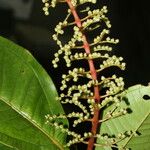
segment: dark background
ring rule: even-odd
[[[123,56],[127,65],[126,71],[121,74],[125,77],[126,87],[137,84],[142,84],[147,85],[150,81],[150,45],[150,16],[148,0],[147,1],[127,0],[98,0],[97,7],[101,8],[104,4],[108,6],[109,11],[108,15],[111,21],[112,25],[111,33],[112,37],[119,38],[120,42],[118,46],[117,45],[113,53],[119,56]],[[8,8],[3,8],[3,6],[0,6],[0,35],[5,37],[26,48],[30,51],[51,76],[57,88],[60,86],[61,78],[62,73],[66,73],[67,69],[63,63],[61,63],[61,67],[57,69],[53,69],[51,62],[53,58],[53,54],[57,51],[57,46],[50,36],[54,33],[53,29],[58,22],[62,20],[65,16],[63,15],[67,7],[60,5],[55,9],[50,9],[50,16],[46,17],[42,11],[42,4],[41,0],[33,0],[33,4],[31,9],[31,13],[28,19],[14,17],[14,13],[12,9]],[[19,0],[25,3],[31,2],[29,0]],[[26,13],[23,10],[22,13]]]
[[[124,74],[125,78],[127,87],[132,85],[141,83],[142,84],[147,85],[150,80],[150,62],[149,58],[150,52],[149,43],[150,45],[150,15],[148,1],[124,0],[98,0],[97,7],[101,8],[105,3],[108,7],[109,11],[109,17],[112,24],[112,28],[111,32],[113,36],[120,39],[120,44],[116,47],[114,52],[116,55],[123,56],[127,64],[126,72],[125,70]],[[63,14],[65,10],[65,6],[60,5],[55,9],[50,11],[50,16],[46,17],[42,11],[42,4],[41,0],[34,0],[32,7],[31,13],[29,18],[25,19],[21,18],[17,18],[13,16],[13,10],[0,7],[0,35],[10,39],[22,46],[28,49],[36,58],[40,62],[50,75],[57,86],[59,86],[60,76],[61,78],[61,72],[65,72],[65,66],[58,69],[54,70],[51,64],[51,60],[53,59],[53,55],[56,51],[56,46],[51,37],[53,33],[53,29],[56,24],[64,18]],[[31,0],[21,0],[25,3]]]

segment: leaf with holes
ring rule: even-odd
[[[116,135],[120,133],[123,133],[127,131],[135,131],[139,133],[139,135],[137,136],[132,135],[124,140],[117,143],[119,146],[123,146],[125,148],[130,148],[133,150],[149,150],[150,148],[150,87],[148,86],[146,87],[141,85],[138,85],[131,87],[126,91],[125,92],[125,96],[126,100],[121,103],[121,106],[125,108],[125,107],[129,107],[131,109],[131,113],[127,114],[127,115],[112,119],[103,123],[102,123],[100,131],[101,134],[107,133],[111,135]],[[96,149],[97,150],[109,150],[112,148],[105,146],[107,147],[102,148],[97,146]],[[99,140],[96,141],[100,144],[102,142]],[[105,113],[109,110],[105,110],[104,115]]]
[[[65,144],[66,135],[62,133],[58,130],[45,124],[45,114],[53,114],[64,113],[64,112],[59,102],[55,101],[55,97],[57,96],[57,93],[53,83],[48,75],[45,71],[32,56],[28,51],[21,47],[1,37],[0,38],[0,149],[6,149],[29,150],[62,150],[64,149],[63,145]],[[67,125],[67,120],[64,120],[63,124]]]

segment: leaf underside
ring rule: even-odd
[[[121,104],[122,107],[128,107],[131,109],[131,113],[128,114],[124,116],[113,119],[110,120],[103,123],[102,124],[100,130],[100,134],[104,134],[107,133],[110,135],[116,135],[119,133],[123,133],[127,131],[135,131],[140,134],[137,136],[132,135],[124,140],[118,143],[119,146],[123,146],[123,148],[129,148],[132,150],[150,150],[150,87],[148,86],[137,85],[132,87],[125,91],[125,102],[124,100]],[[108,146],[104,147],[96,147],[96,150],[109,150],[113,149]],[[102,142],[98,139],[97,142],[99,144]],[[109,108],[105,110],[104,115],[109,109]]]
[[[57,93],[53,83],[48,75],[45,71],[32,56],[28,51],[21,47],[1,37],[0,38],[0,149],[3,150],[40,150],[62,150],[64,149],[63,145],[65,144],[66,135],[62,133],[54,128],[45,124],[45,114],[53,114],[64,113],[60,103],[55,100]],[[67,120],[64,120],[63,124],[67,125]]]

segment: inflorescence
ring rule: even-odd
[[[82,135],[69,130],[58,123],[57,121],[68,118],[73,118],[73,128],[83,122],[91,122],[93,118],[95,108],[99,110],[112,106],[112,110],[108,111],[103,118],[99,120],[99,124],[114,118],[127,114],[127,108],[121,108],[120,105],[121,101],[120,94],[124,89],[124,82],[122,77],[117,77],[116,75],[108,76],[102,76],[96,80],[93,79],[91,71],[87,67],[81,66],[78,68],[72,68],[73,61],[91,60],[95,61],[100,60],[99,68],[96,68],[96,72],[98,76],[102,74],[105,69],[112,67],[117,67],[124,71],[125,67],[125,64],[122,57],[112,56],[111,53],[114,44],[117,44],[120,40],[109,37],[108,35],[110,32],[111,25],[109,20],[106,15],[108,11],[106,5],[102,9],[98,9],[92,10],[88,7],[83,11],[79,11],[82,13],[86,13],[86,17],[81,18],[82,28],[79,28],[76,24],[76,22],[69,22],[70,16],[72,15],[70,9],[68,9],[68,13],[64,21],[58,23],[55,29],[55,33],[52,37],[59,47],[58,51],[54,55],[55,57],[52,63],[55,68],[59,67],[58,66],[60,55],[62,55],[66,63],[66,66],[70,68],[67,74],[62,74],[62,85],[59,90],[63,91],[57,99],[59,101],[63,104],[71,104],[76,106],[81,110],[78,112],[72,112],[66,115],[46,115],[47,123],[53,126],[72,137],[72,138],[65,146],[69,147],[70,146],[77,143],[81,143],[88,144],[87,140],[91,137],[98,138],[102,140],[102,144],[93,144],[96,146],[106,146],[115,147],[119,141],[135,133],[131,132],[119,133],[114,138],[110,135],[104,135],[98,134],[94,135],[90,132],[86,132]],[[100,28],[101,28],[101,24],[105,24],[105,29],[102,30],[99,35],[98,35],[89,42],[91,53],[85,52],[83,43],[84,41],[84,36],[85,32],[91,32]],[[50,14],[49,13],[49,7],[55,7],[58,2],[65,2],[65,0],[42,0],[45,5],[43,9],[46,15]],[[65,30],[68,26],[72,26],[72,36],[68,42],[64,43],[58,38],[65,34]],[[94,90],[92,89],[97,86],[100,90],[104,90],[101,96],[101,100],[98,104],[95,100]],[[79,2],[76,0],[71,0],[73,6],[78,7],[82,4],[87,2],[96,3],[96,0],[80,0]],[[85,80],[84,84],[79,82],[83,79]],[[72,81],[72,85],[67,86]],[[83,103],[86,101],[86,105]]]

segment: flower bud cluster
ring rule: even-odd
[[[83,41],[83,35],[79,28],[76,26],[75,25],[73,29],[74,31],[74,36],[73,34],[74,39],[75,39],[80,42]]]
[[[45,116],[46,120],[50,121],[50,122],[54,120],[59,119],[73,118],[77,118],[79,119],[75,119],[73,124],[73,128],[74,127],[78,124],[82,122],[84,121],[82,120],[88,119],[88,118],[87,114],[85,117],[83,113],[75,112],[71,112],[73,113],[70,113],[66,115],[61,114],[59,115],[49,115],[49,114]]]
[[[114,137],[110,136],[106,134],[100,135],[102,134],[96,134],[96,138],[100,139],[101,140],[100,145],[108,145],[108,143],[111,147],[112,146],[116,143],[117,139]]]
[[[96,46],[92,49],[96,52],[97,51],[112,51],[112,47],[108,46],[104,46],[98,45],[99,46]]]
[[[72,139],[63,147],[68,147],[72,145],[73,144],[81,142],[88,138],[92,136],[92,133],[90,132],[84,133],[83,138],[81,135],[69,130],[69,129],[64,127],[63,125],[58,123],[59,122],[54,122],[52,123],[53,120],[58,119],[60,118],[65,119],[65,116],[66,115],[61,115],[57,116],[55,115],[53,116],[47,115],[45,116],[47,120],[46,123],[52,125],[50,126],[54,126],[56,130],[57,129],[58,131],[58,129],[62,131],[60,132],[67,133],[67,135],[72,136]],[[88,119],[88,117],[87,116],[83,116],[83,113],[77,113],[73,112],[69,114],[66,117],[71,118],[75,117],[76,118],[80,118],[77,120],[75,120],[73,125],[74,127],[79,123],[86,119]]]
[[[66,67],[71,67],[75,60],[82,60],[84,59],[94,63],[95,63],[95,59],[100,59],[102,63],[98,69],[95,65],[94,72],[97,72],[96,79],[91,75],[93,75],[91,69],[89,72],[88,68],[84,68],[80,67],[69,70],[67,75],[62,75],[62,85],[59,90],[63,91],[57,99],[63,104],[73,104],[79,108],[79,112],[72,112],[66,115],[62,114],[58,115],[46,115],[47,123],[52,124],[56,129],[60,129],[62,132],[66,133],[73,138],[67,143],[66,147],[68,147],[75,143],[84,142],[90,137],[95,136],[94,138],[102,138],[105,144],[113,145],[118,141],[114,138],[104,135],[97,134],[96,136],[91,133],[84,133],[83,138],[81,135],[74,132],[70,131],[57,122],[59,122],[63,119],[69,118],[73,118],[73,127],[75,127],[82,122],[91,121],[95,112],[95,108],[99,110],[110,105],[107,104],[113,104],[116,109],[114,112],[113,109],[107,113],[104,119],[99,121],[100,122],[106,121],[113,118],[126,114],[127,110],[120,107],[121,98],[117,95],[124,89],[124,85],[123,78],[114,76],[108,77],[101,76],[101,81],[98,75],[99,72],[109,67],[114,66],[118,67],[123,70],[125,69],[125,63],[122,62],[124,58],[120,57],[112,56],[106,52],[112,51],[110,44],[117,44],[120,40],[104,36],[109,35],[109,29],[111,26],[109,19],[105,15],[107,12],[107,8],[105,5],[101,10],[97,9],[92,11],[88,9],[87,16],[81,19],[82,26],[81,28],[75,25],[76,21],[71,23],[69,23],[68,19],[71,13],[70,9],[68,10],[68,14],[66,18],[63,22],[59,22],[55,29],[55,33],[53,37],[59,47],[59,51],[54,54],[55,58],[52,62],[55,68],[56,68],[59,61],[59,56],[63,53],[63,57],[66,62]],[[86,29],[100,24],[100,28],[103,21],[106,26],[106,29],[103,29],[99,35],[92,39],[93,43],[88,43],[85,40],[85,35]],[[58,37],[64,34],[64,27],[68,27],[66,26],[71,26],[73,31],[73,36],[66,42],[62,42]],[[95,100],[95,96],[94,91],[96,90],[92,87],[97,87],[101,90],[102,88],[104,95],[100,95],[102,100],[98,104]],[[71,0],[71,2],[75,7],[79,4],[88,2],[95,3],[97,0]],[[45,5],[43,9],[47,15],[49,6],[50,8],[49,0],[42,0]],[[56,6],[57,0],[51,0],[51,6],[54,7]],[[91,52],[87,52],[86,46],[91,48]],[[85,82],[82,84],[82,79],[83,77]],[[122,135],[118,137],[125,138]],[[73,82],[70,86],[70,81]]]
[[[91,3],[95,3],[94,4],[98,1],[96,0],[80,0],[80,4],[87,3],[87,2]]]
[[[46,124],[50,124],[50,125],[55,127],[56,129],[60,129],[63,133],[67,133],[70,137],[71,136],[75,138],[79,138],[77,139],[81,138],[81,135],[69,130],[69,129],[65,127],[61,124],[57,122],[53,122],[52,124],[51,120],[48,119],[50,118],[46,118],[47,120]],[[47,117],[47,116],[46,115],[46,117]]]
[[[119,134],[115,137],[118,139],[124,139],[125,137],[129,137],[137,133],[133,131],[127,131],[123,133],[117,133]]]
[[[118,67],[122,70],[126,69],[125,68],[125,63],[121,61],[123,61],[123,58],[121,57],[116,57],[115,55],[113,56],[108,58],[108,59],[102,62],[104,63],[100,65],[100,70],[102,70],[112,66],[114,66]]]
[[[117,117],[122,116],[127,114],[127,108],[122,108],[118,110],[117,108],[118,108],[118,106],[115,106],[115,109],[114,110],[116,110],[116,111],[112,111],[112,110],[107,112],[104,118],[102,121],[104,120],[105,121],[105,118],[107,119],[112,119]],[[116,109],[117,109],[117,110]]]
[[[68,75],[63,74],[62,77],[62,87],[61,85],[60,90],[62,90],[63,91],[66,87],[67,89],[67,81],[68,83],[71,79],[75,82],[77,82],[80,76],[80,79],[82,77],[86,77],[87,79],[91,79],[91,74],[87,73],[86,73],[84,68],[74,68],[71,72],[71,70],[68,71]],[[79,88],[75,87],[73,87],[77,89]],[[81,90],[83,90],[82,88]],[[80,89],[80,86],[79,87]]]
[[[85,85],[72,85],[72,86],[68,88],[68,92],[67,95],[70,96],[71,96],[71,95],[74,91],[78,91],[78,93],[76,93],[76,97],[77,95],[80,99],[80,96],[82,96],[82,94],[93,96],[93,92],[90,91],[92,90],[89,90],[87,86],[86,87],[86,83]]]
[[[53,7],[53,9],[56,5],[58,1],[59,0],[51,0],[51,2],[48,1],[50,0],[42,0],[42,2],[43,2],[45,6],[44,5],[43,10],[45,14],[45,15],[49,15],[49,12],[48,11],[49,7]]]
[[[89,88],[93,86],[97,86],[98,84],[98,80],[95,80],[94,79],[90,80],[87,84],[87,88],[88,86]]]
[[[71,0],[71,2],[73,6],[77,6],[77,0]]]
[[[82,142],[88,138],[89,138],[93,135],[92,134],[91,132],[86,132],[88,133],[85,132],[82,138],[80,135],[79,135],[74,138],[67,143],[66,147],[69,147],[74,144]]]
[[[68,104],[73,104],[77,106],[88,116],[89,116],[89,113],[85,106],[79,101],[80,97],[81,97],[81,93],[82,91],[83,94],[84,90],[83,92],[81,89],[84,89],[85,90],[86,93],[87,92],[92,92],[90,90],[86,90],[83,88],[85,88],[85,86],[80,86],[80,88],[79,87],[78,85],[78,90],[80,90],[80,91],[80,92],[76,93],[74,93],[71,97],[71,93],[67,94],[67,96],[64,96],[66,95],[62,93],[59,98],[56,99],[61,101],[60,102],[63,104],[70,103]],[[68,98],[65,97],[70,97],[70,99]]]
[[[89,103],[90,114],[93,115],[94,115],[94,109],[97,104],[96,105],[94,97],[89,98],[87,100],[88,105]]]
[[[94,52],[90,54],[82,53],[75,53],[75,55],[71,55],[70,57],[71,61],[78,60],[79,60],[88,59],[86,60],[91,59],[104,58],[109,58],[109,55],[107,54],[101,55],[103,54],[96,52]]]
[[[107,87],[109,87],[109,90],[106,91],[106,94],[109,95],[114,95],[118,93],[124,89],[124,84],[123,79],[121,76],[120,78],[116,78],[115,81],[111,81],[107,84],[104,85]]]
[[[55,7],[57,2],[59,1],[57,0],[51,0],[51,7],[55,8],[53,7]]]
[[[63,26],[64,28],[67,24],[67,21],[66,20],[62,22],[57,23],[59,24],[57,25],[56,25],[55,29],[54,29],[56,33],[54,34],[53,34],[52,38],[53,36],[53,40],[55,40],[58,46],[61,48],[63,47],[62,44],[62,43],[58,38],[59,34],[62,34],[60,35],[64,34]]]
[[[62,42],[58,39],[55,40],[57,40],[57,44],[59,45],[61,49],[59,49],[57,53],[54,54],[55,58],[52,62],[54,67],[56,68],[57,66],[58,61],[59,63],[59,54],[60,56],[63,52],[64,53],[64,57],[63,57],[66,62],[66,66],[69,67],[71,66],[71,61],[70,57],[71,53],[71,48],[75,46],[76,39],[72,38],[68,43],[69,44],[64,44],[66,45],[62,46]],[[53,37],[55,35],[56,36],[58,35],[54,34]]]
[[[102,42],[103,37],[107,34],[109,34],[109,30],[104,29],[101,33],[100,35],[95,38],[94,39],[94,43],[96,44],[100,42]]]
[[[45,15],[47,15],[45,16],[49,15],[49,11],[48,10],[50,6],[49,1],[50,0],[42,0],[42,1],[44,4],[43,10]]]
[[[63,125],[58,123],[59,122],[55,122],[51,123],[48,119],[46,123],[51,125],[51,126],[55,127],[56,130],[60,130],[62,133],[66,133],[67,135],[72,137],[72,141],[71,139],[66,145],[63,146],[65,147],[69,147],[74,144],[77,143],[79,143],[85,139],[81,137],[81,135],[69,130],[69,129],[64,127]]]
[[[120,97],[119,99],[118,95],[114,95],[116,96],[106,96],[100,104],[98,104],[98,108],[101,109],[106,106],[110,103],[110,104],[115,103],[115,106],[118,107],[120,106],[120,101],[121,103]]]
[[[88,15],[86,20],[82,23],[83,28],[86,28],[92,24],[99,22],[103,20],[105,21],[105,23],[108,24],[108,21],[110,24],[110,21],[107,20],[107,22],[106,19],[105,20],[103,19],[106,18],[105,16],[105,13],[107,13],[107,7],[105,6],[101,9],[102,10],[98,9],[92,11],[88,11]]]
[[[106,39],[107,43],[116,44],[120,43],[119,42],[119,39],[116,39],[108,37]]]
[[[85,106],[81,103],[75,93],[74,95],[71,101],[72,101],[72,103],[79,107],[83,112],[89,116],[89,113]]]
[[[109,145],[110,147],[114,147],[114,145],[117,149],[124,150],[130,150],[127,148],[125,148],[121,145],[117,146],[118,143],[124,139],[128,137],[132,136],[133,132],[134,131],[129,131],[122,133],[118,133],[118,135],[117,136],[105,134],[100,135],[102,134],[96,134],[95,138],[96,137],[98,139],[100,139],[100,143],[98,145],[102,147],[102,146],[107,145],[105,146]]]
[[[114,95],[118,93],[124,89],[124,82],[122,77],[117,78],[116,75],[111,76],[113,77],[107,78],[106,79],[103,75],[101,78],[102,82],[101,80],[101,84],[103,84],[103,87],[107,87],[110,89],[106,90],[106,94],[107,96]]]
[[[125,115],[129,112],[127,112],[127,108],[122,108],[118,111],[116,111],[112,113],[112,115],[114,118],[120,116]]]
[[[64,31],[62,29],[65,23],[66,24],[68,23],[66,22],[59,22],[59,24],[54,28],[56,29],[54,29],[57,34],[64,34]]]
[[[92,135],[92,133],[91,132],[87,132],[87,134],[85,131],[84,136],[86,138],[93,136]]]
[[[75,54],[70,56],[70,58],[72,61],[76,60],[87,59],[88,55],[87,53],[75,53]]]
[[[53,37],[53,40],[55,40],[57,44],[61,49],[62,47],[62,42],[59,40],[58,35],[59,34],[55,34],[51,37]]]

